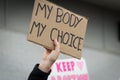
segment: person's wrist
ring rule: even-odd
[[[39,65],[38,68],[42,71],[46,73],[48,73],[50,71],[51,67],[51,65],[46,61],[42,60]]]

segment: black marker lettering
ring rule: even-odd
[[[47,19],[49,19],[51,13],[53,8],[53,6],[50,7],[48,6],[47,5],[49,13]]]
[[[58,28],[52,28],[51,30],[50,37],[50,38],[53,42],[55,36],[60,43],[61,44],[63,44],[70,47],[75,49],[79,51],[81,51],[80,47],[81,43],[81,41],[84,39],[82,37],[76,36],[74,34],[67,32],[62,31],[57,29]],[[53,35],[56,34],[56,36]]]
[[[35,15],[36,17],[38,15],[39,9],[39,7],[42,11],[44,8],[45,14],[45,18],[46,16],[46,4],[45,4],[42,6],[39,2],[37,8]]]
[[[41,36],[46,27],[47,26],[39,23],[41,22],[37,23],[34,21],[31,28],[30,33],[31,34],[35,26],[37,29],[38,27],[37,32],[37,37]],[[41,31],[40,32],[40,30],[41,30]]]
[[[57,40],[61,42],[62,44],[63,40],[63,31],[58,30],[58,35]]]
[[[69,26],[72,27],[75,25],[76,21],[76,16],[73,14],[71,14]]]
[[[30,33],[31,34],[33,30],[34,27],[38,27],[37,38],[39,36],[40,24],[39,22],[38,24],[34,21],[31,28]]]
[[[84,18],[78,19],[80,18],[76,17],[77,21],[75,25],[74,26],[75,29],[76,27],[83,19]]]
[[[53,8],[53,6],[49,7],[51,6],[45,4],[43,5],[39,3],[38,2],[37,9],[35,15],[36,17],[40,11],[40,10],[43,11],[44,11],[44,17],[48,19],[49,19],[50,16]]]
[[[53,35],[55,30],[56,31],[58,30],[56,28],[52,28],[50,35],[50,38],[53,42],[54,38],[52,37]]]
[[[75,43],[77,38],[79,37],[75,37],[73,41],[73,46],[76,50],[77,48],[75,44],[77,43]]]
[[[70,36],[68,32],[66,32],[63,36],[63,44],[66,44],[64,45],[68,44],[68,42],[70,38]],[[66,41],[65,42],[65,40],[66,40]]]
[[[80,46],[81,42],[80,44],[81,40],[83,40],[83,38],[79,37],[78,46],[78,51],[81,51]]]
[[[81,41],[81,39],[84,39],[80,37],[78,37],[79,36],[75,37],[75,39],[73,40],[73,47],[79,51],[80,50],[81,51],[81,49],[78,48],[80,47],[80,41]],[[76,43],[76,41],[79,43]],[[78,40],[78,41],[77,41]],[[76,44],[76,45],[75,44]],[[78,44],[78,45],[77,44]]]
[[[40,33],[39,36],[41,36],[46,27],[46,25],[41,24],[41,28],[42,28]]]
[[[67,11],[64,15],[62,20],[64,24],[68,24],[70,20],[70,15]],[[66,21],[65,22],[65,20],[66,20]]]
[[[71,33],[70,32],[71,38],[71,40],[69,45],[68,46],[72,47],[73,41],[73,37],[75,37],[75,35]]]
[[[78,19],[80,18],[75,15],[68,12],[63,12],[65,11],[60,8],[57,8],[56,21],[57,23],[61,23],[68,24],[70,28],[71,27],[76,28],[79,23],[84,19],[82,18]]]
[[[63,14],[63,10],[59,8],[57,8],[56,21],[58,23],[62,22],[61,21],[61,18]]]

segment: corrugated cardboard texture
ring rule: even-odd
[[[28,40],[34,42],[43,46],[50,49],[54,49],[53,42],[53,41],[56,37],[60,43],[61,49],[60,49],[62,53],[66,54],[79,59],[81,58],[82,49],[84,40],[85,33],[86,31],[87,21],[88,21],[85,17],[81,16],[69,11],[48,1],[44,0],[35,0],[34,8],[33,10],[32,17],[29,29],[28,38]]]

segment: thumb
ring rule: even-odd
[[[54,46],[55,46],[54,50],[56,54],[59,54],[60,50],[60,45],[58,41],[57,40],[56,38],[54,41]]]
[[[57,40],[56,38],[54,41],[54,49],[50,55],[49,56],[49,60],[53,62],[54,63],[57,59],[60,53],[60,46],[58,41]]]

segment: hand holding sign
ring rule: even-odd
[[[82,51],[82,50],[84,39],[85,34],[86,30],[87,21],[88,21],[85,17],[81,16],[78,15],[65,9],[50,2],[45,0],[35,0],[34,8],[31,21],[30,26],[28,37],[28,40],[39,44],[52,50],[54,49],[54,45],[52,44],[53,40],[53,39],[58,38],[56,39],[60,42],[61,48],[60,50],[61,52],[66,54],[80,59]]]
[[[50,71],[51,67],[55,61],[56,61],[59,55],[59,50],[60,52],[59,48],[60,50],[60,46],[58,42],[57,43],[57,39],[55,39],[54,42],[54,48],[55,46],[54,50],[50,50],[46,48],[46,50],[43,56],[39,66],[39,69],[47,73],[48,72]]]

